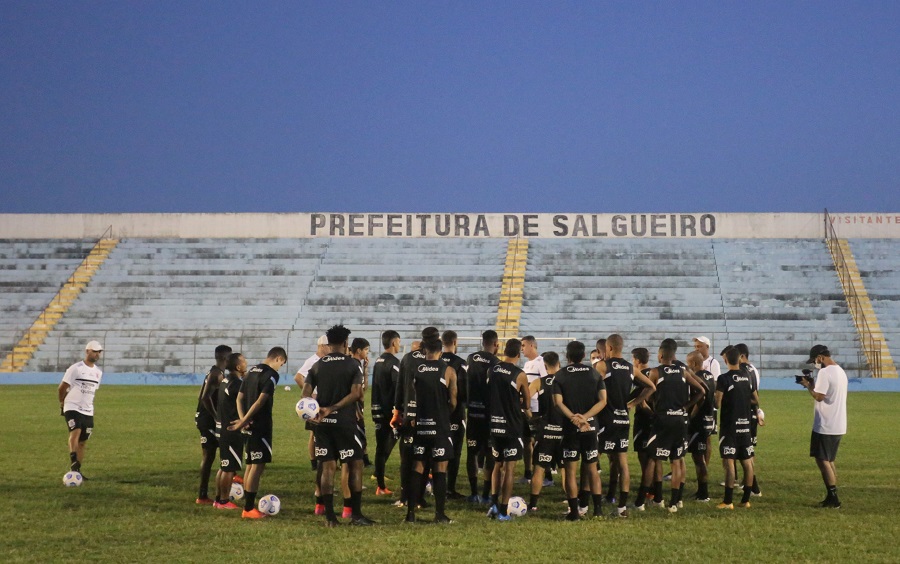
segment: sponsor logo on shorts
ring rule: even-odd
[[[225,460],[221,460],[220,466],[223,468],[226,468],[230,466],[230,461],[226,459]]]
[[[459,424],[451,424],[450,427],[450,431],[453,432],[458,431],[460,427]]]
[[[751,446],[749,447],[747,447],[747,454],[750,456],[754,456],[755,451],[755,447]]]
[[[734,455],[736,454],[736,448],[732,447],[724,447],[723,450],[723,456]]]
[[[328,455],[328,450],[329,449],[325,448],[316,447],[314,452],[315,456],[323,456],[323,457]]]
[[[563,450],[563,457],[568,459],[577,458],[578,454],[578,451],[574,450]]]
[[[434,448],[431,454],[435,457],[441,457],[445,456],[445,452],[446,452],[444,448]]]
[[[586,459],[590,459],[597,458],[599,454],[598,450],[590,450],[585,453],[585,457]]]
[[[656,451],[656,456],[659,457],[668,457],[671,455],[671,451],[669,449],[657,448]]]
[[[493,448],[491,449],[492,455],[495,459],[498,458],[500,453],[495,449]]]
[[[471,448],[473,448],[477,447],[477,441],[472,439],[468,439],[467,442],[467,446]]]
[[[261,460],[263,457],[263,452],[261,451],[251,451],[250,454],[250,460]]]
[[[629,446],[629,440],[627,439],[621,439],[620,442],[620,448],[625,449],[627,449]]]
[[[339,456],[341,460],[344,460],[351,457],[355,454],[355,450],[353,449],[344,449],[339,451]]]
[[[419,455],[424,455],[425,449],[423,446],[416,446],[414,449],[414,454]]]
[[[605,441],[604,449],[607,450],[612,450],[616,448],[616,444],[615,441]]]
[[[552,455],[546,454],[539,454],[538,457],[538,462],[547,463],[551,463],[553,459]]]
[[[69,419],[67,422],[69,429],[71,430],[75,428],[76,424],[74,419]]]
[[[504,458],[513,457],[517,455],[518,455],[518,449],[514,448],[509,448],[511,449],[504,449],[503,454]]]
[[[207,437],[202,435],[201,435],[200,439],[200,443],[202,444],[206,444],[207,442]]]

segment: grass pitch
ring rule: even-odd
[[[223,562],[249,559],[263,561],[460,562],[592,560],[613,561],[900,561],[898,510],[900,447],[896,428],[900,395],[888,393],[851,393],[848,404],[850,433],[843,439],[838,459],[840,511],[817,508],[825,492],[808,448],[813,399],[801,392],[762,392],[768,425],[761,429],[757,465],[763,497],[753,499],[753,508],[723,512],[715,510],[723,474],[717,454],[712,457],[710,505],[690,501],[676,514],[649,509],[626,520],[560,522],[564,497],[559,486],[545,489],[539,513],[506,524],[485,518],[485,508],[449,501],[448,512],[457,522],[450,526],[402,525],[403,511],[390,505],[393,500],[375,497],[370,467],[366,472],[363,511],[378,522],[377,527],[324,529],[321,517],[313,516],[313,475],[306,454],[307,433],[292,410],[300,392],[279,389],[275,397],[275,458],[263,477],[260,494],[275,493],[283,500],[280,515],[260,522],[241,521],[239,513],[195,505],[199,448],[193,421],[197,390],[186,387],[105,386],[96,399],[96,431],[89,442],[84,470],[91,480],[79,488],[65,488],[60,481],[68,466],[65,425],[58,413],[55,386],[0,386],[2,428],[8,499],[0,508],[0,520],[4,527],[0,548],[4,561]],[[396,449],[388,464],[389,487],[398,489]],[[689,461],[686,497],[694,491],[693,470]],[[517,485],[516,494],[528,498],[528,486]],[[464,469],[457,489],[467,494]],[[638,461],[632,452],[632,477]],[[603,460],[603,477],[609,468]]]

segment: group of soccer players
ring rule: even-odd
[[[719,509],[733,509],[738,460],[744,473],[741,506],[749,508],[751,494],[760,495],[753,465],[757,424],[765,424],[758,396],[759,373],[748,363],[749,350],[741,343],[720,352],[728,370],[723,373],[709,353],[709,338],[697,337],[685,363],[676,358],[677,342],[668,338],[659,345],[654,364],[647,348],[634,348],[626,360],[622,335],[615,334],[600,340],[590,353],[579,340],[567,343],[564,363],[555,351],[539,354],[535,337],[506,340],[501,354],[499,337],[493,329],[483,332],[480,350],[464,359],[457,355],[457,333],[427,326],[408,354],[399,359],[400,337],[396,330],[382,333],[383,354],[373,363],[370,413],[374,426],[376,495],[392,495],[385,482],[385,463],[399,442],[400,492],[395,505],[406,508],[406,522],[416,522],[419,509],[428,507],[426,488],[434,493],[434,522],[452,523],[445,510],[447,498],[488,505],[488,516],[506,522],[519,460],[526,459],[525,479],[530,481],[529,511],[537,511],[542,487],[551,483],[551,473],[561,472],[569,508],[565,519],[577,521],[593,507],[594,517],[604,516],[603,503],[614,505],[610,517],[627,517],[630,507],[642,512],[647,503],[676,512],[681,508],[686,478],[685,454],[691,453],[696,471],[696,501],[707,502],[711,436],[719,433],[719,450],[725,471],[725,494]],[[279,368],[288,360],[283,348],[273,348],[265,362],[249,370],[243,357],[224,346],[216,349],[217,362],[205,379],[198,404],[197,422],[203,449],[199,502],[225,509],[237,507],[227,499],[235,471],[241,468],[241,447],[246,441],[245,518],[262,517],[253,506],[264,466],[271,460],[271,405]],[[361,513],[362,470],[368,461],[363,409],[370,344],[362,338],[349,343],[350,330],[337,324],[319,342],[319,348],[295,378],[306,397],[316,397],[320,413],[307,425],[312,432],[310,455],[316,472],[316,514],[324,515],[328,527],[339,523],[333,507],[335,474],[340,463],[345,506],[342,516],[355,525],[374,524]],[[641,464],[639,492],[629,507],[631,479],[627,453],[632,444]],[[208,500],[206,487],[217,447],[221,455],[215,500]],[[466,470],[470,491],[468,497],[456,490],[464,444],[466,448]],[[607,493],[603,495],[599,466],[601,452],[609,458]],[[667,505],[662,492],[665,460],[670,462],[671,496]]]

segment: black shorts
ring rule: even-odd
[[[466,431],[466,438],[468,451],[487,452],[490,445],[490,431],[488,423],[486,419],[469,419]]]
[[[223,472],[236,472],[240,470],[242,466],[245,437],[240,431],[231,431],[225,430],[220,433],[219,441],[220,461],[220,467]]]
[[[813,431],[811,436],[810,447],[810,456],[817,459],[832,462],[836,459],[837,454],[842,435],[827,435],[818,433]]]
[[[84,442],[88,440],[92,433],[94,424],[92,415],[86,415],[74,410],[64,412],[64,416],[69,432],[75,431],[76,429],[80,429],[81,433],[79,438],[79,442]]]
[[[751,441],[752,445],[756,446],[757,442],[758,423],[758,419],[754,411],[750,419],[750,431]]]
[[[721,433],[719,440],[719,449],[721,458],[726,459],[747,460],[754,457],[754,447],[751,442],[749,434],[743,434]]]
[[[270,463],[272,460],[272,430],[270,429],[252,429],[246,441],[246,465]]]
[[[605,453],[614,453],[627,452],[629,445],[629,425],[622,425],[608,424],[603,427],[599,436],[599,446],[601,451]]]
[[[640,425],[636,423],[633,428],[633,432],[632,443],[634,451],[640,453],[647,453],[647,442],[651,435],[652,429],[649,424],[644,425]]]
[[[542,466],[546,469],[549,470],[559,465],[562,460],[562,426],[552,425],[547,424],[538,432],[536,440],[533,459],[534,464]]]
[[[455,422],[451,421],[450,426],[450,437],[454,446],[454,458],[458,458],[461,456],[465,442],[466,425],[464,421]]]
[[[599,454],[598,438],[595,430],[585,432],[571,431],[564,434],[561,446],[562,450],[562,457],[564,462],[575,462],[581,458],[585,462],[589,463],[597,461]]]
[[[530,422],[526,420],[527,421],[523,421],[522,436],[524,440],[529,440],[533,437],[532,428]]]
[[[676,460],[683,457],[686,449],[686,436],[687,427],[685,417],[676,415],[670,416],[659,416],[653,425],[650,437],[647,442],[648,454],[653,458],[659,460]]]
[[[216,421],[207,418],[195,417],[195,422],[200,435],[200,445],[205,450],[212,450],[214,451],[218,449],[218,436],[216,432]]]
[[[364,424],[358,422],[356,435],[362,445],[364,452],[367,448],[367,439]]]
[[[708,447],[707,443],[710,436],[709,433],[702,430],[696,430],[689,433],[687,451],[692,454],[706,454]]]
[[[342,461],[359,460],[363,458],[363,445],[358,436],[358,429],[355,424],[352,428],[319,424],[315,431],[315,454],[318,461],[328,461],[337,460]]]
[[[524,442],[522,438],[518,437],[507,437],[491,436],[491,450],[493,458],[498,462],[516,461],[522,459],[524,454]]]
[[[449,435],[444,433],[440,433],[436,435],[415,435],[413,439],[413,454],[414,460],[420,461],[429,460],[436,462],[448,461],[454,457],[454,445]]]

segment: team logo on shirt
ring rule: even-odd
[[[418,368],[418,372],[420,373],[431,372],[438,372],[439,368],[435,366],[420,365]]]
[[[477,447],[477,441],[473,439],[468,439],[467,442],[467,446],[471,448],[473,448]]]

